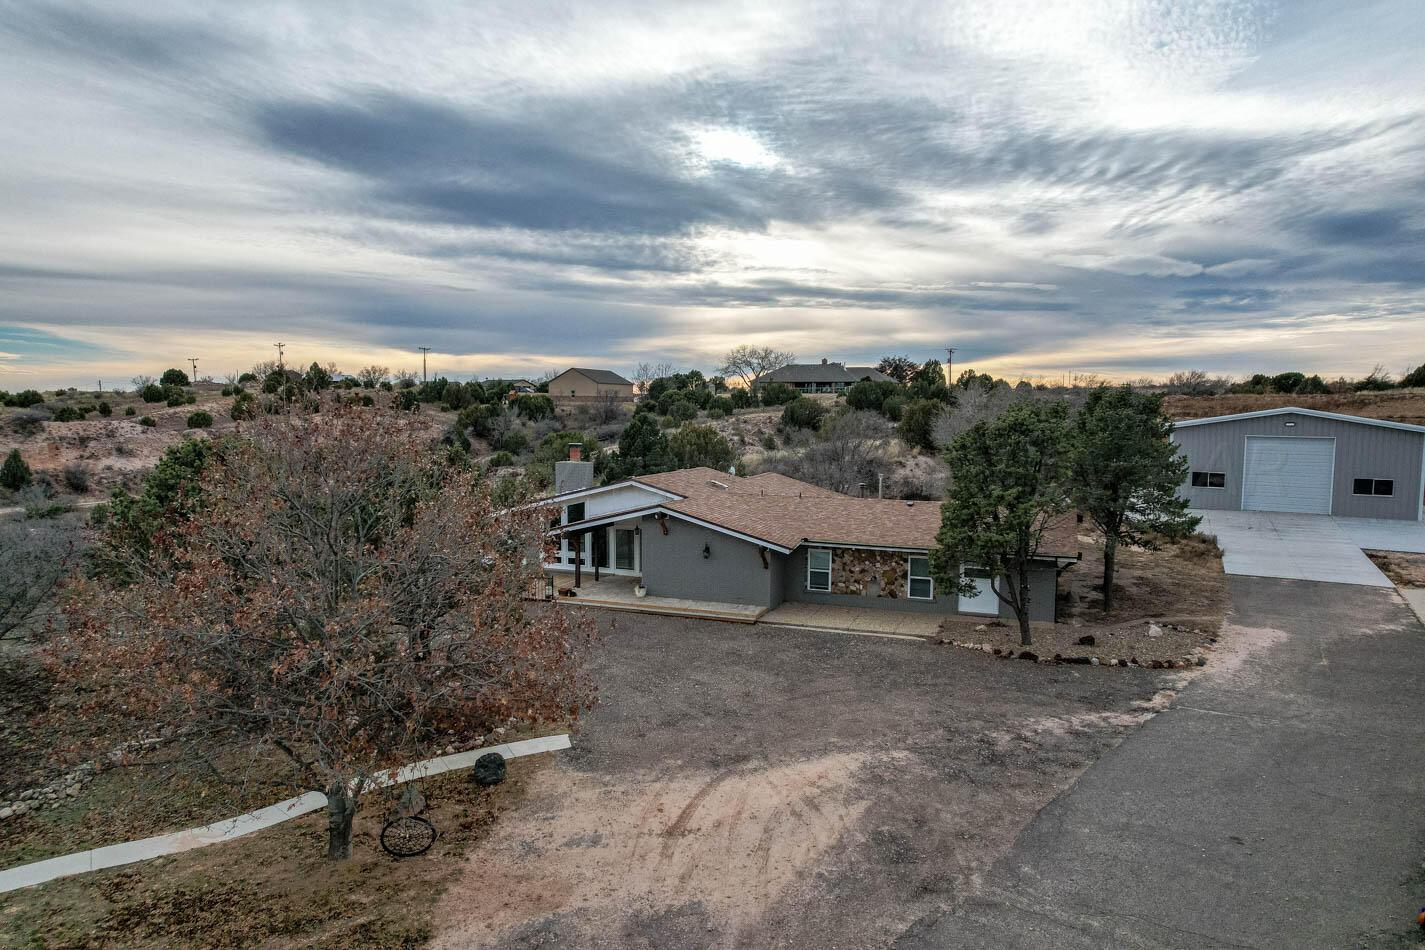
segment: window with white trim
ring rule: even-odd
[[[1219,472],[1193,471],[1191,475],[1191,487],[1206,488],[1225,488],[1225,473]]]
[[[829,549],[809,549],[807,553],[807,566],[806,589],[810,591],[830,592],[831,586],[832,553]]]
[[[1353,483],[1353,495],[1359,495],[1386,497],[1392,497],[1394,492],[1394,479],[1354,478]]]
[[[930,573],[929,557],[911,555],[908,559],[908,597],[912,599],[929,600],[934,600],[934,580]]]

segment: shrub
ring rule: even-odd
[[[88,470],[77,464],[66,465],[62,472],[63,481],[67,489],[74,494],[84,494],[88,492],[90,486]]]
[[[149,403],[155,403],[164,401],[168,397],[163,387],[153,383],[149,383],[140,389],[140,395],[144,402]]]
[[[528,437],[521,431],[511,431],[499,441],[498,448],[503,452],[517,455],[525,451],[528,447]]]
[[[537,421],[554,417],[555,405],[549,396],[540,394],[528,394],[518,397],[514,402],[515,413],[533,421]]]
[[[770,383],[762,387],[760,394],[762,404],[768,406],[775,406],[786,405],[801,396],[796,389],[786,384],[780,383]]]
[[[101,401],[98,405],[98,411],[101,416],[108,417],[112,415],[112,406],[106,401]]]
[[[696,405],[692,402],[687,400],[674,400],[667,415],[676,422],[686,422],[696,418],[698,410]]]
[[[190,385],[190,380],[186,373],[179,369],[175,368],[171,368],[164,371],[159,380],[160,385],[166,387],[170,386],[179,387],[185,387]]]
[[[12,449],[0,466],[0,485],[11,491],[18,491],[31,484],[33,478],[32,471],[21,455],[18,449]]]
[[[778,448],[775,436],[770,432],[763,436],[762,443],[763,448],[769,451],[774,451]]]
[[[880,412],[885,401],[897,393],[901,388],[893,382],[878,382],[870,380],[863,380],[851,386],[845,393],[846,403],[855,410]]]
[[[166,405],[171,408],[181,406],[185,404],[186,400],[184,396],[180,394],[175,394],[168,397],[166,401]]]
[[[138,424],[145,427],[156,427],[156,420],[149,416],[144,416],[138,419]]]
[[[934,399],[918,399],[906,405],[898,429],[900,437],[911,447],[929,451],[935,449],[934,438],[935,426],[944,410],[944,404]]]
[[[892,421],[900,421],[903,413],[906,407],[906,399],[900,395],[894,395],[884,401],[881,407],[881,413],[888,419]]]
[[[509,451],[500,451],[493,455],[489,460],[489,466],[492,468],[513,466],[517,464],[514,456]]]
[[[668,439],[669,451],[675,464],[678,468],[705,467],[726,471],[736,460],[736,454],[730,443],[711,426],[685,425]]]
[[[189,414],[186,420],[186,426],[189,428],[207,428],[212,426],[214,420],[211,414],[203,410],[199,410]]]
[[[791,428],[816,429],[820,424],[827,411],[818,401],[802,397],[786,404],[783,410],[781,420],[783,425]]]
[[[53,414],[53,420],[57,422],[70,422],[79,421],[84,418],[84,414],[76,408],[71,406],[62,406]]]
[[[706,407],[710,413],[713,410],[718,410],[722,412],[726,415],[732,414],[736,407],[732,399],[726,396],[716,396],[710,399]]]
[[[244,372],[238,376],[237,383],[241,386],[250,382],[254,382],[258,380],[258,376],[252,372]]]
[[[19,392],[7,398],[5,404],[13,407],[28,408],[45,402],[43,395],[36,390],[28,389]]]
[[[707,418],[710,420],[720,420],[725,418],[727,414],[725,411],[719,408],[711,408],[707,410]]]
[[[133,406],[129,406],[125,408],[124,413],[125,416],[132,416],[136,415],[136,411]]]

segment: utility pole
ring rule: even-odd
[[[423,384],[427,382],[427,355],[431,348],[424,346],[418,347],[422,352],[423,356],[422,371],[422,380]]]
[[[191,382],[195,384],[198,382],[197,366],[198,358],[194,357],[190,357],[188,360],[192,368]]]
[[[953,373],[953,355],[956,349],[953,347],[946,347],[947,357],[947,368],[946,372],[947,378],[947,385],[953,385],[954,380]]]
[[[279,358],[279,370],[285,371],[284,355],[283,351],[285,346],[285,342],[278,342],[273,345],[278,350]]]

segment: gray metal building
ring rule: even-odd
[[[1190,472],[1180,491],[1194,508],[1217,510],[1256,510],[1418,521],[1425,517],[1425,426],[1298,408],[1283,408],[1177,422],[1172,436],[1188,460]]]

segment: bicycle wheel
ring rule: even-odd
[[[408,816],[395,819],[386,823],[381,831],[380,842],[383,850],[395,857],[401,858],[417,856],[427,851],[435,842],[437,835],[436,829],[429,820],[416,816]]]

